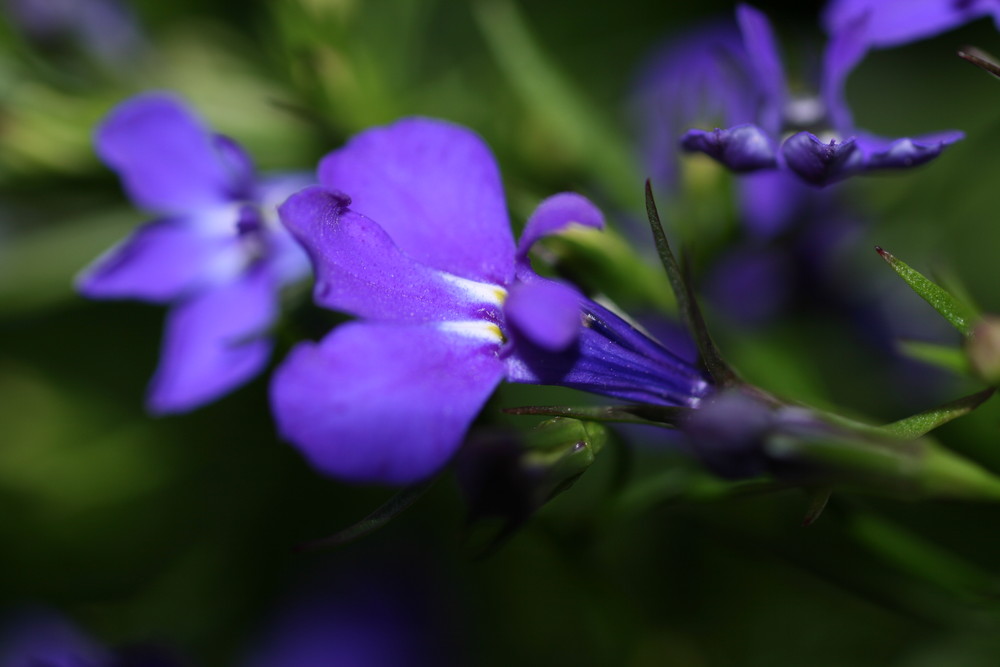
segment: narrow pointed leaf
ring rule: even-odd
[[[971,307],[959,300],[939,286],[908,265],[880,247],[876,246],[876,250],[893,269],[916,293],[933,307],[950,323],[964,335],[970,335],[977,317]]]
[[[921,436],[952,420],[965,415],[971,412],[993,395],[996,389],[990,388],[883,426],[882,430],[904,439],[913,439]]]
[[[305,543],[296,547],[294,551],[313,551],[338,547],[366,536],[382,527],[409,507],[429,490],[436,478],[434,477],[425,481],[405,487],[373,512],[360,521],[328,537]]]
[[[802,522],[802,527],[807,527],[813,524],[820,516],[826,507],[833,490],[832,486],[821,486],[809,490],[809,505],[805,516]]]
[[[690,283],[686,278],[670,247],[654,200],[650,182],[647,178],[645,186],[646,210],[657,250],[677,300],[679,310],[696,342],[702,361],[717,385],[730,385],[737,379],[735,373],[722,358],[711,337]]]
[[[901,341],[899,345],[904,354],[912,358],[960,375],[968,374],[970,370],[967,357],[961,348],[918,341]]]
[[[676,407],[636,404],[634,405],[599,406],[527,406],[504,409],[504,413],[516,415],[534,415],[563,417],[600,422],[630,423],[663,426],[674,428],[689,409]]]
[[[1000,78],[1000,66],[992,56],[978,48],[969,46],[957,52],[959,57],[979,67],[995,77]]]

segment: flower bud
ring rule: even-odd
[[[966,351],[972,370],[982,379],[992,385],[1000,384],[1000,317],[994,316],[985,316],[975,326],[966,344]]]

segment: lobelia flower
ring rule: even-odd
[[[866,48],[889,48],[931,37],[984,17],[991,16],[1000,30],[1000,3],[996,0],[831,0],[824,10],[822,18],[825,29],[832,35],[851,30],[853,24],[862,24],[864,31],[858,40]]]
[[[45,44],[72,40],[80,45],[86,53],[91,54],[111,67],[120,67],[123,62],[133,61],[143,51],[144,41],[137,20],[129,6],[116,0],[0,0],[0,10],[17,29],[34,42]]]
[[[282,220],[308,251],[316,272],[315,301],[322,306],[351,313],[360,319],[338,327],[319,343],[305,343],[295,347],[272,378],[272,405],[280,433],[322,471],[352,480],[403,483],[426,477],[445,464],[463,440],[467,428],[500,381],[564,385],[623,399],[660,405],[695,406],[711,389],[700,371],[568,285],[539,277],[531,269],[527,252],[537,240],[572,223],[598,227],[604,223],[600,212],[586,198],[566,192],[543,201],[531,216],[516,247],[511,234],[499,172],[489,148],[472,131],[443,121],[415,118],[363,132],[320,162],[319,185],[295,194],[279,208]]]
[[[742,122],[724,129],[690,130],[682,136],[681,143],[683,149],[705,153],[734,171],[742,173],[776,169],[789,170],[810,185],[824,186],[856,174],[874,170],[917,166],[935,158],[948,145],[963,138],[962,132],[951,131],[911,138],[889,139],[872,135],[856,128],[844,98],[844,84],[847,76],[866,51],[867,14],[847,25],[833,36],[825,51],[820,99],[795,100],[790,95],[771,26],[764,15],[750,6],[739,5],[737,15],[748,59],[747,64],[756,93],[755,112]],[[821,138],[809,130],[826,120],[836,136]]]
[[[119,174],[126,192],[136,205],[159,215],[90,265],[77,279],[78,291],[95,300],[128,298],[170,305],[159,364],[149,390],[147,405],[151,413],[185,412],[217,398],[254,377],[267,363],[272,345],[265,334],[276,318],[279,288],[308,274],[309,268],[305,254],[277,221],[276,207],[286,196],[312,182],[306,175],[282,175],[258,179],[248,156],[233,140],[210,132],[186,106],[170,95],[150,92],[132,99],[115,108],[97,131],[96,146],[101,159]]]

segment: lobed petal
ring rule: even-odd
[[[281,219],[310,256],[316,275],[314,298],[319,305],[370,319],[388,321],[441,321],[470,319],[483,310],[498,309],[504,292],[496,286],[465,280],[423,265],[405,254],[378,224],[348,208],[350,200],[343,195],[315,185],[293,195],[279,209]]]
[[[218,204],[233,198],[240,185],[240,175],[230,146],[220,154],[217,138],[205,127],[194,113],[174,97],[160,93],[148,93],[128,100],[115,108],[96,131],[96,150],[102,160],[118,173],[129,196],[138,205],[149,210],[167,214],[179,214]]]
[[[518,242],[516,261],[518,274],[531,271],[528,254],[532,246],[542,238],[559,232],[573,224],[600,229],[604,228],[604,217],[600,210],[584,196],[575,193],[567,192],[553,195],[541,202],[529,218]]]
[[[326,156],[319,166],[319,179],[322,185],[347,193],[358,212],[378,222],[400,249],[418,262],[468,279],[506,285],[512,280],[514,248],[500,175],[493,154],[480,137],[468,129],[443,121],[411,117],[388,126],[367,130],[355,136],[342,148]]]
[[[180,298],[219,278],[236,273],[242,266],[245,260],[235,235],[221,235],[208,233],[199,227],[197,219],[156,221],[142,226],[127,239],[99,257],[76,278],[76,287],[80,293],[90,298],[101,299],[131,298],[162,303]]]
[[[866,158],[866,170],[915,167],[925,163],[940,155],[947,146],[964,138],[964,133],[957,131],[951,131],[911,138],[903,138],[891,140],[868,135],[859,135],[857,140]]]
[[[535,345],[546,350],[557,352],[565,349],[574,342],[580,333],[582,313],[580,303],[583,297],[578,291],[563,283],[540,278],[528,281],[515,283],[504,306],[505,321],[513,328],[514,334],[524,336]]]
[[[745,124],[726,129],[717,128],[711,131],[690,130],[683,135],[680,144],[685,150],[704,153],[720,162],[735,172],[747,172],[763,169],[773,168],[778,165],[772,140],[761,128],[751,124]]]
[[[781,148],[782,156],[787,166],[806,182],[816,186],[823,186],[839,181],[864,169],[864,156],[853,137],[843,141],[831,140],[828,144],[809,132],[800,132],[786,139]]]
[[[443,467],[462,442],[466,431],[502,377],[503,365],[497,356],[499,339],[476,336],[434,325],[399,325],[356,322],[340,326],[319,343],[299,344],[274,374],[271,390],[272,407],[281,435],[296,446],[316,468],[330,475],[358,482],[408,483],[427,477]]]
[[[218,398],[246,382],[263,369],[269,357],[272,345],[265,335],[276,317],[276,283],[265,265],[259,265],[238,279],[202,292],[175,306],[168,315],[159,366],[151,384],[148,399],[149,411],[160,414],[188,411]]]

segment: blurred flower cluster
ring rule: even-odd
[[[958,99],[995,93],[990,80],[955,56],[951,30],[972,41],[995,39],[995,2],[831,0],[817,13],[721,4],[716,14],[658,7],[664,24],[593,4],[570,20],[557,8],[494,0],[468,4],[396,0],[382,8],[352,0],[299,0],[237,11],[223,2],[172,8],[141,2],[8,0],[0,48],[0,228],[0,498],[15,518],[0,532],[9,614],[0,626],[0,666],[242,664],[258,666],[457,664],[709,664],[734,658],[710,639],[711,605],[684,630],[665,597],[733,601],[754,612],[772,603],[739,582],[794,565],[890,611],[939,622],[942,662],[964,655],[961,627],[996,628],[992,542],[967,537],[995,516],[1000,489],[991,398],[1000,379],[999,295],[988,291],[998,237],[990,225],[996,132],[991,106]],[[819,653],[756,653],[743,664],[817,661]],[[825,617],[853,638],[863,632],[848,604]],[[670,556],[655,523],[689,545],[710,534],[707,545]],[[829,647],[836,663],[872,654],[860,640]],[[737,547],[718,573],[694,565],[720,546]],[[961,57],[1000,77],[1000,65],[978,48],[962,47]],[[751,623],[726,622],[727,636],[756,635]],[[988,640],[967,655],[996,656]]]

